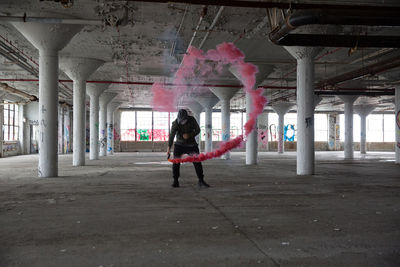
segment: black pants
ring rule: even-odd
[[[182,146],[178,144],[175,144],[174,147],[174,153],[173,151],[174,158],[179,158],[184,154],[190,154],[188,155],[195,154],[199,154],[199,149],[197,145],[191,146]],[[193,162],[197,176],[199,180],[202,180],[204,176],[203,174],[203,170],[201,162]],[[179,178],[180,174],[180,163],[175,164],[175,162],[172,167],[173,173],[173,178],[177,180]]]

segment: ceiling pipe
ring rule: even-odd
[[[195,5],[206,5],[223,6],[232,7],[255,8],[270,8],[293,9],[336,9],[341,11],[343,10],[372,11],[370,12],[379,11],[391,11],[395,12],[400,13],[400,6],[386,6],[380,5],[376,6],[370,5],[357,5],[353,4],[351,5],[329,4],[322,4],[300,3],[294,3],[290,1],[286,2],[264,1],[242,1],[220,0],[216,1],[206,0],[183,0],[179,1],[163,0],[126,0],[129,2],[139,2],[162,3],[183,3]]]
[[[299,34],[293,35],[289,33],[299,27],[307,25],[347,25],[380,26],[400,26],[400,18],[399,13],[394,10],[354,10],[320,9],[316,10],[298,11],[292,14],[279,26],[272,30],[269,35],[269,39],[275,44],[289,46],[321,46],[344,47],[353,47],[357,46],[372,47],[380,45],[376,47],[398,47],[395,41],[399,41],[398,36],[364,36],[344,35],[304,34]],[[323,39],[328,38],[328,43],[318,39]]]
[[[0,16],[0,21],[13,22],[34,22],[38,23],[59,24],[75,24],[80,25],[78,24],[87,25],[102,25],[105,23],[101,20],[94,20],[82,19],[60,18],[55,18],[33,17],[28,17],[25,12],[23,16]]]
[[[144,82],[122,81],[124,82],[118,81],[107,81],[91,80],[86,83],[103,84],[119,84],[124,85],[128,84],[133,85],[141,85],[152,86],[154,82]],[[242,85],[235,85],[213,84],[190,84],[186,86],[201,87],[219,87],[224,88],[222,87],[235,88],[242,88]],[[342,90],[365,91],[377,90],[382,91],[389,90],[393,90],[390,88],[377,89],[365,88],[335,88],[333,89],[323,91]],[[297,90],[296,86],[270,86],[266,85],[264,86],[259,86],[259,88],[278,90]],[[0,79],[0,82],[38,82],[38,79]],[[183,86],[180,84],[166,83],[166,86]],[[59,82],[74,82],[71,80],[59,80]]]
[[[364,91],[366,92],[358,91],[315,91],[315,94],[318,95],[354,95],[361,96],[359,95],[366,96],[386,96],[395,95],[395,91],[394,89],[390,89],[390,92],[389,90],[381,92],[379,91],[380,92],[374,91],[376,92],[372,92]]]
[[[386,59],[381,61],[364,67],[359,69],[342,74],[335,77],[324,80],[317,83],[316,88],[322,88],[334,85],[339,84],[346,81],[351,80],[362,77],[368,75],[372,75],[386,71],[396,67],[400,66],[400,55],[392,58]]]
[[[28,94],[22,91],[8,85],[9,84],[4,83],[0,83],[0,88],[5,91],[17,96],[21,97],[30,101],[38,101],[38,99],[36,96]]]
[[[208,29],[198,48],[201,49],[204,44],[206,41],[211,31],[212,31],[216,24],[219,18],[222,13],[223,9],[224,11],[224,6],[221,6],[218,11],[218,12],[215,17],[212,23]]]
[[[344,47],[351,48],[356,46],[359,47],[389,48],[400,48],[400,36],[368,36],[346,35],[331,35],[309,34],[288,34],[274,44],[285,46],[302,46],[317,47]]]

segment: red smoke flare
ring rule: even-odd
[[[222,72],[223,66],[228,64],[237,69],[242,83],[244,86],[244,91],[251,96],[253,108],[249,116],[249,119],[244,126],[245,130],[245,136],[240,135],[234,139],[225,142],[221,142],[219,148],[211,152],[188,156],[184,158],[170,159],[169,161],[173,163],[198,162],[221,156],[227,152],[241,145],[245,138],[254,130],[257,117],[261,114],[266,103],[267,99],[262,94],[264,89],[253,90],[256,79],[257,67],[253,64],[244,62],[245,54],[232,43],[223,43],[217,46],[215,50],[210,50],[205,53],[201,50],[194,47],[190,47],[187,54],[184,56],[183,63],[177,72],[174,81],[175,84],[182,84],[182,86],[166,89],[164,85],[160,83],[155,83],[152,88],[153,96],[153,105],[154,109],[162,111],[174,111],[176,106],[177,98],[192,88],[183,84],[189,84],[194,80],[200,80],[211,77]]]

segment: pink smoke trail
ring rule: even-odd
[[[216,47],[216,49],[210,50],[205,53],[201,50],[194,47],[190,47],[187,54],[184,56],[183,63],[177,72],[174,83],[182,85],[168,90],[162,83],[155,83],[152,88],[153,94],[153,106],[158,110],[167,111],[171,111],[175,110],[177,97],[191,89],[184,84],[188,84],[195,79],[201,79],[205,77],[212,77],[221,73],[224,65],[229,64],[237,69],[242,83],[244,86],[244,91],[251,96],[253,107],[248,120],[244,126],[245,130],[245,136],[240,135],[236,138],[220,144],[219,148],[214,151],[177,159],[168,160],[173,163],[198,162],[221,156],[227,152],[241,145],[245,138],[254,130],[257,117],[261,114],[266,103],[267,99],[262,94],[264,89],[253,90],[256,79],[257,67],[253,64],[244,62],[245,54],[232,43],[222,43]]]

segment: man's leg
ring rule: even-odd
[[[204,176],[203,172],[202,163],[200,162],[193,162],[198,179],[198,185],[201,187],[210,187],[204,180]],[[198,148],[197,145],[194,149],[194,153],[198,154],[200,153]]]
[[[173,177],[173,182],[172,187],[179,187],[179,181],[178,181],[180,174],[180,163],[174,163],[172,167]],[[179,158],[182,156],[183,152],[180,146],[174,145],[174,153],[173,151],[174,158]]]

